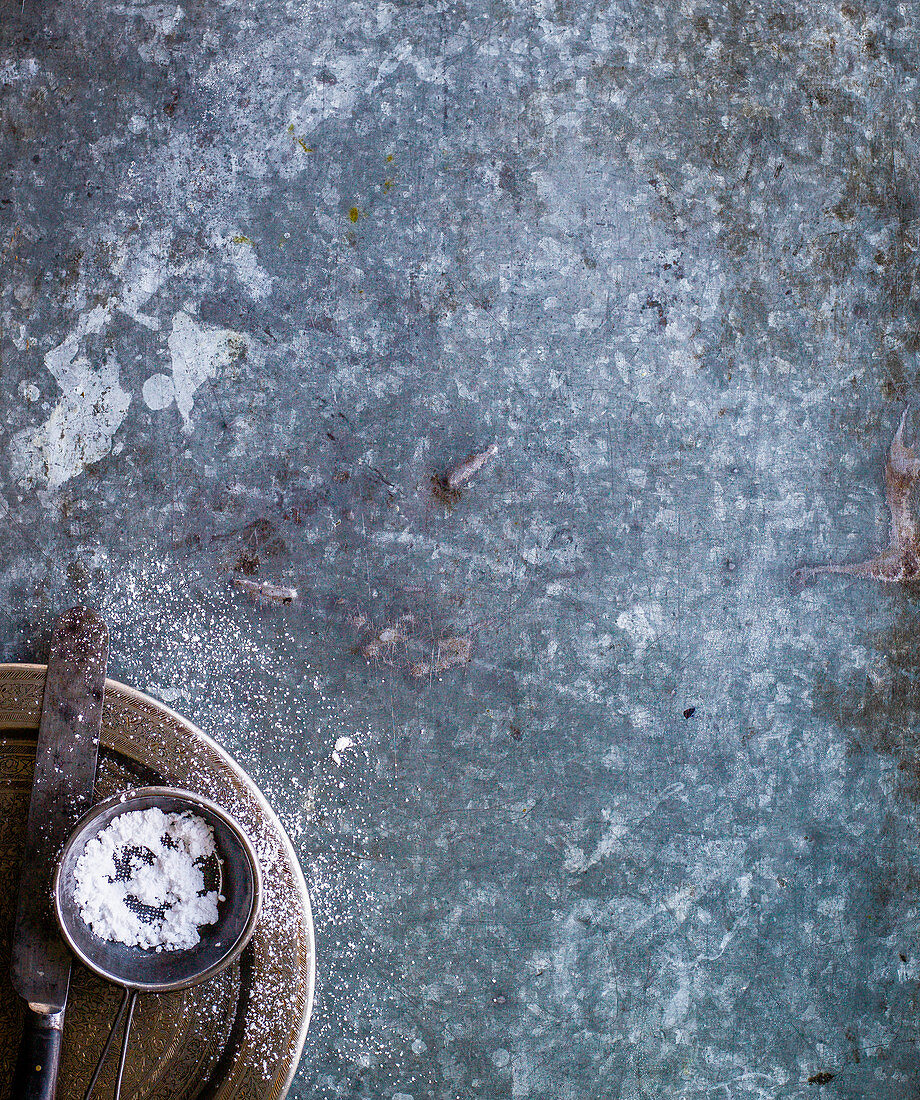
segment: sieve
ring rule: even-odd
[[[165,787],[147,787],[126,792],[96,805],[80,820],[61,853],[54,880],[54,907],[64,940],[78,959],[94,973],[124,989],[124,996],[87,1089],[84,1100],[89,1100],[120,1026],[124,1026],[114,1097],[119,1100],[137,994],[177,991],[204,982],[229,966],[242,952],[254,932],[261,904],[261,868],[254,848],[238,824],[218,805],[191,792]],[[218,857],[202,867],[207,889],[215,889],[225,899],[218,904],[218,921],[199,928],[200,941],[192,948],[175,950],[138,948],[96,937],[82,918],[74,898],[76,865],[87,843],[124,812],[157,807],[165,813],[190,812],[205,820],[213,830]]]

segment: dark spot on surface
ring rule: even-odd
[[[236,561],[235,570],[239,573],[245,576],[254,576],[258,571],[260,561],[257,555],[244,549],[240,554]]]
[[[79,248],[65,257],[65,273],[62,280],[63,287],[70,287],[76,284],[79,278],[81,262],[85,254],[83,248]]]
[[[899,959],[904,963],[908,962],[907,957],[904,953],[899,953]]]
[[[835,1078],[836,1074],[828,1071],[821,1071],[808,1078],[808,1084],[824,1085]]]
[[[317,82],[325,85],[332,86],[338,84],[338,79],[332,71],[326,67],[324,67],[317,73],[315,78]]]
[[[667,326],[667,314],[664,304],[658,299],[654,298],[649,295],[642,307],[643,311],[647,309],[654,310],[658,313],[658,324],[661,329]]]
[[[370,469],[374,474],[376,479],[393,490],[395,487],[391,481],[386,476],[378,467],[371,467]]]
[[[690,706],[683,711],[683,718],[687,719],[691,718],[695,713],[696,709],[695,706]]]
[[[516,741],[521,741],[523,737],[523,733],[521,729],[512,722],[509,724],[510,734],[511,738]]]
[[[516,177],[510,165],[506,163],[502,165],[498,176],[499,187],[514,198],[520,198],[520,191]]]
[[[452,489],[448,486],[446,476],[434,474],[431,478],[431,489],[433,497],[440,503],[444,505],[449,509],[460,499],[462,492],[460,489]]]
[[[175,112],[176,106],[178,102],[180,94],[179,89],[174,89],[169,100],[163,105],[163,109],[167,116],[172,117]]]
[[[767,19],[767,25],[770,30],[785,33],[791,33],[800,28],[802,24],[800,20],[783,12],[776,12],[770,14]]]
[[[336,334],[336,330],[332,319],[326,316],[318,316],[320,317],[307,318],[302,321],[303,327],[329,334]]]
[[[238,563],[245,558],[254,562],[257,568],[260,559],[269,559],[279,557],[287,552],[287,544],[272,521],[263,516],[241,527],[211,535],[212,544],[238,543],[239,549]],[[237,563],[236,570],[244,572]]]

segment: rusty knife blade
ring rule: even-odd
[[[13,943],[11,972],[14,987],[36,1012],[50,1014],[62,1011],[66,1004],[72,958],[59,933],[53,912],[52,887],[54,871],[62,846],[92,801],[98,754],[109,643],[108,630],[101,618],[89,608],[77,607],[66,611],[59,619],[52,635],[36,753],[36,761],[27,825],[25,849]]]

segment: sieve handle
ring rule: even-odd
[[[84,1096],[84,1100],[90,1100],[112,1044],[119,1028],[127,1015],[116,1081],[114,1100],[120,1100],[121,1089],[130,1032],[138,990],[126,987],[118,1013],[110,1031],[102,1052],[97,1062],[91,1079]]]
[[[38,1013],[30,1009],[26,1013],[23,1033],[10,1095],[11,1100],[53,1100],[56,1089],[60,1057],[62,1033],[61,1026],[63,1013],[53,1014]]]

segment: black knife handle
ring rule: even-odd
[[[9,1100],[53,1100],[56,1091],[62,1034],[60,1027],[52,1026],[52,1019],[47,1015],[27,1010],[11,1092]]]

